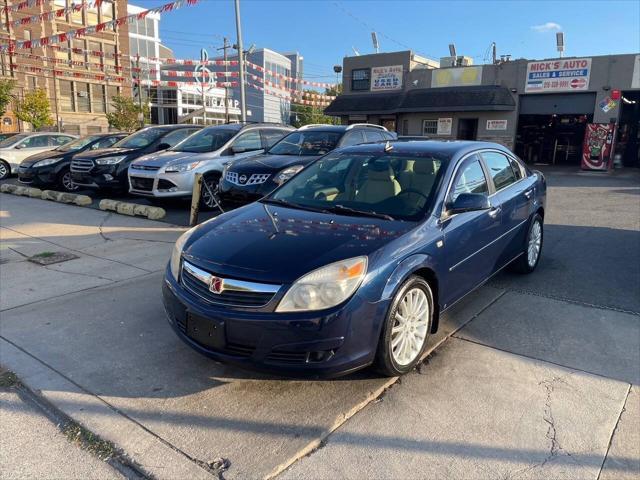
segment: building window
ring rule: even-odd
[[[86,55],[85,44],[85,40],[73,39],[72,44],[73,51],[72,54],[72,58],[73,62],[76,62],[75,65],[87,68],[86,62],[87,60]]]
[[[110,0],[103,0],[100,5],[100,23],[108,22],[114,19],[114,3]]]
[[[423,120],[423,135],[436,135],[437,133],[438,120],[428,119],[430,120]]]
[[[352,70],[351,90],[356,91],[362,91],[370,89],[370,69],[358,69],[356,70]]]
[[[75,101],[73,93],[73,83],[69,81],[59,80],[59,97],[60,107],[63,112],[71,112],[75,111]]]
[[[87,25],[91,26],[99,23],[98,20],[98,11],[97,7],[91,4],[88,5],[91,5],[86,8]]]
[[[87,44],[89,61],[94,64],[100,64],[101,68],[104,68],[104,63],[101,57],[98,57],[93,54],[96,52],[101,52],[102,50],[101,43],[93,41],[88,41]]]
[[[105,113],[105,94],[103,85],[95,84],[91,84],[91,97],[92,111],[95,113]]]
[[[37,87],[37,78],[34,76],[27,75],[26,77],[26,81],[27,87],[29,90],[35,90]]]
[[[146,35],[150,37],[155,37],[156,35],[155,36],[154,20],[150,18],[145,18],[146,28]]]
[[[83,24],[83,10],[84,9],[80,8],[76,11],[74,10],[71,14],[71,22],[77,24]],[[72,0],[71,2],[71,6],[82,5],[82,0]]]
[[[76,82],[75,85],[76,89],[77,105],[77,111],[84,113],[90,113],[90,100],[89,85],[88,83]]]
[[[104,52],[103,60],[104,64],[110,66],[117,66],[116,51],[116,47],[114,44],[104,43],[103,46],[103,54]]]
[[[118,96],[119,94],[119,87],[113,86],[108,86],[107,89],[107,102],[111,105],[113,97]]]

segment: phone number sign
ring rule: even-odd
[[[525,88],[525,93],[541,93],[573,91],[583,91],[588,90],[591,67],[591,58],[584,58],[580,59],[563,59],[547,61],[529,62],[527,66],[527,72]]]

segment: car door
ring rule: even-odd
[[[263,146],[265,151],[270,148],[287,134],[291,131],[287,130],[281,129],[266,128],[268,129],[261,129],[261,132],[263,140]]]
[[[48,135],[35,135],[27,138],[15,146],[15,161],[17,164],[21,163],[24,159],[32,155],[50,150],[56,147],[50,146],[49,137]]]
[[[510,159],[506,154],[492,150],[482,152],[481,156],[493,185],[494,192],[491,196],[491,203],[502,209],[501,215],[502,223],[501,227],[500,252],[495,268],[499,269],[516,255],[521,250],[524,239],[523,234],[527,227],[527,222],[533,199],[532,185],[523,178],[520,170],[514,170]]]
[[[483,281],[492,273],[497,252],[495,244],[500,235],[501,221],[501,211],[498,207],[485,210],[466,212],[448,216],[445,211],[441,219],[441,227],[443,235],[443,250],[447,272],[443,287],[443,304],[449,305],[455,302]],[[478,154],[473,154],[463,159],[456,170],[445,199],[445,205],[452,203],[460,193],[472,193],[490,195],[490,184]]]
[[[262,139],[258,129],[253,129],[242,133],[235,138],[229,149],[229,154],[232,155],[234,160],[255,155],[263,151]]]

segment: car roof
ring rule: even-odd
[[[441,156],[450,158],[463,155],[475,151],[483,149],[495,149],[510,153],[510,151],[503,146],[499,144],[491,142],[457,140],[453,141],[432,140],[412,141],[391,140],[372,143],[365,143],[340,149],[340,152],[361,153],[384,153],[387,143],[394,148],[390,153],[410,155],[413,154]]]

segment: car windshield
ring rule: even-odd
[[[145,128],[126,137],[113,145],[113,147],[122,148],[143,148],[149,145],[159,138],[163,136],[170,131],[165,128]]]
[[[315,155],[323,155],[336,148],[337,144],[342,136],[343,132],[324,131],[295,131],[286,136],[273,146],[268,152],[269,154],[282,155],[294,155],[298,156]]]
[[[422,218],[431,205],[440,180],[443,164],[446,158],[431,154],[411,155],[376,154],[366,153],[333,153],[313,163],[299,173],[263,201],[288,205],[294,208],[315,209],[345,215],[380,217],[390,219],[416,221]]]
[[[55,149],[56,151],[67,152],[73,151],[77,151],[85,147],[89,144],[101,137],[98,135],[94,135],[92,136],[86,136],[65,144]]]
[[[27,134],[17,134],[19,135],[12,136],[1,141],[0,144],[0,148],[8,147],[13,145],[25,139],[30,135]]]
[[[204,129],[192,135],[171,149],[173,151],[198,153],[205,152],[211,152],[219,149],[223,146],[234,136],[239,132],[235,129],[214,127]]]

